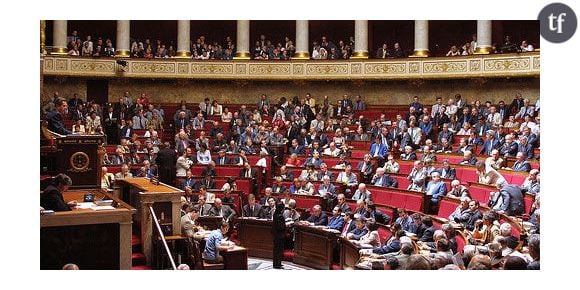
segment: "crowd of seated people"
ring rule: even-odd
[[[110,38],[103,39],[103,37],[97,37],[95,42],[91,35],[84,36],[84,41],[79,35],[77,30],[73,30],[70,36],[67,36],[67,54],[70,56],[97,57],[113,57],[115,54],[115,49]]]
[[[465,199],[451,222],[464,223],[467,230],[473,227],[474,242],[485,232],[478,221],[492,225],[499,219],[498,215],[517,216],[529,213],[534,230],[539,232],[539,171],[529,165],[540,157],[533,151],[540,146],[539,103],[534,107],[519,92],[509,105],[502,101],[497,105],[476,100],[468,104],[459,93],[445,103],[438,97],[433,105],[423,105],[418,96],[414,97],[407,112],[400,112],[391,121],[383,114],[375,120],[369,120],[360,110],[366,106],[362,97],[358,95],[354,100],[346,93],[334,106],[325,95],[319,101],[309,94],[301,98],[271,100],[268,95],[261,95],[256,104],[241,105],[232,112],[207,98],[193,106],[182,101],[171,120],[160,108],[150,103],[144,93],[135,102],[127,91],[118,103],[107,105],[118,118],[118,146],[107,157],[112,165],[121,165],[120,173],[111,177],[110,169],[103,169],[103,185],[109,187],[112,180],[131,176],[150,177],[159,173],[157,153],[168,148],[175,154],[174,178],[170,183],[184,189],[184,208],[197,204],[200,215],[221,215],[230,222],[237,213],[228,196],[217,198],[213,190],[221,191],[212,179],[217,177],[216,167],[226,165],[239,167],[239,174],[222,186],[221,192],[230,193],[238,178],[248,179],[262,189],[251,192],[256,201],[260,198],[261,217],[271,218],[276,197],[282,199],[290,211],[301,209],[300,201],[292,195],[320,196],[331,201],[312,209],[313,215],[292,212],[289,219],[299,216],[314,224],[326,224],[326,216],[320,208],[331,210],[338,204],[340,211],[348,211],[340,204],[346,199],[361,205],[352,218],[354,227],[345,236],[358,238],[360,244],[369,245],[382,255],[395,248],[394,241],[377,241],[373,223],[379,221],[401,225],[402,229],[419,237],[423,247],[437,253],[450,254],[450,236],[435,229],[430,215],[425,215],[415,219],[405,216],[404,210],[397,213],[398,218],[377,212],[372,186],[405,190],[400,183],[406,178],[409,190],[423,193],[429,201],[429,207],[423,211],[434,215],[440,202],[445,196]],[[466,154],[466,167],[475,172],[478,182],[498,187],[496,192],[489,195],[489,210],[496,215],[491,223],[485,221],[485,214],[480,218],[467,218],[467,211],[477,209],[466,199],[469,195],[466,180],[457,179],[454,170],[462,165],[445,157]],[[163,145],[150,126],[155,115],[161,116],[160,129],[173,128],[176,138]],[[504,177],[506,167],[516,171],[529,171],[529,175],[522,184],[509,184]],[[106,123],[107,115],[96,108],[82,113],[85,129],[98,117]],[[533,194],[537,197],[531,213],[524,212],[522,192]],[[268,146],[283,147],[282,163],[268,162],[266,156],[273,155]],[[503,252],[520,252],[509,243],[511,236],[499,243]],[[143,147],[133,130],[143,130],[150,134]],[[270,170],[279,178],[255,180]],[[414,162],[411,171],[403,171],[401,166],[407,160]],[[522,122],[520,126],[505,127],[510,118]],[[366,149],[354,149],[353,142],[367,142]],[[360,131],[369,135],[369,142],[355,138]],[[393,239],[405,239],[406,233],[393,232]],[[199,176],[191,169],[196,166],[204,168]],[[514,159],[515,163],[510,167],[500,160]],[[226,199],[231,210],[223,210],[221,203]],[[352,157],[357,150],[366,151],[357,159]],[[470,131],[471,136],[460,136],[459,130]],[[105,130],[108,140],[113,139],[110,131]],[[282,182],[287,180],[294,181],[289,187]],[[260,156],[260,160],[250,159],[251,155]],[[527,257],[527,266],[535,261]],[[69,108],[69,116],[75,116],[74,111]],[[458,134],[461,140],[459,145],[455,141]],[[274,118],[279,118],[280,122],[274,124]],[[502,260],[508,265],[509,257]],[[328,167],[330,161],[337,165]]]

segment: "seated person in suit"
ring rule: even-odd
[[[46,187],[42,193],[40,197],[40,205],[44,210],[63,211],[69,211],[77,205],[77,201],[73,200],[65,203],[62,193],[67,191],[72,184],[72,181],[70,177],[66,175],[61,173],[54,177],[51,184]]]
[[[477,158],[474,156],[473,155],[471,151],[467,150],[463,153],[463,160],[459,162],[459,164],[464,165],[475,165],[477,162]]]
[[[394,230],[392,235],[390,239],[389,239],[381,246],[373,249],[372,253],[374,254],[381,255],[387,255],[385,254],[400,252],[401,248],[400,238],[407,235],[406,234],[404,230],[398,229],[400,230]]]
[[[291,143],[291,146],[288,153],[290,154],[305,155],[305,147],[299,144],[298,140],[297,139],[293,139]]]
[[[248,204],[244,205],[243,210],[243,217],[253,217],[260,218],[262,215],[262,207],[261,205],[256,203],[255,197],[254,194],[249,194],[248,197]]]
[[[329,220],[327,227],[329,229],[333,229],[339,231],[341,231],[344,225],[344,219],[341,214],[342,214],[342,210],[339,206],[335,206],[333,209],[332,216]]]
[[[199,209],[194,205],[189,205],[186,209],[186,214],[181,217],[181,230],[182,236],[193,238],[200,240],[203,236],[195,234],[199,231],[204,229],[200,226],[197,220],[199,216]]]
[[[336,188],[331,182],[329,177],[328,176],[324,176],[320,185],[318,189],[318,194],[323,197],[328,199],[332,199],[336,198],[336,194],[337,189]]]
[[[306,219],[306,223],[307,221],[310,225],[319,226],[326,226],[328,223],[328,219],[326,215],[322,210],[320,205],[317,205],[313,206],[311,215]]]
[[[355,215],[355,214],[350,211],[348,212],[344,212],[340,215],[343,216],[344,221],[343,226],[341,229],[341,237],[346,237],[348,233],[355,229],[356,228]]]
[[[503,167],[504,159],[501,158],[500,155],[499,151],[497,149],[493,149],[490,157],[486,158],[485,162],[487,166],[491,166],[493,169],[498,170],[502,168]]]
[[[221,223],[220,228],[212,231],[206,241],[205,249],[202,255],[203,259],[208,263],[216,264],[223,262],[223,258],[219,253],[219,251],[223,251],[234,248],[234,244],[232,242],[224,240],[224,236],[229,230],[230,225],[225,221]]]
[[[337,206],[341,209],[341,213],[347,213],[352,212],[352,210],[346,201],[346,199],[345,195],[341,193],[342,194],[338,194],[337,199]]]
[[[398,186],[398,181],[387,174],[385,174],[385,169],[381,167],[376,169],[376,173],[371,180],[371,184],[375,186],[388,187],[397,188]]]
[[[116,180],[121,179],[128,178],[132,178],[133,176],[131,172],[129,172],[129,167],[126,163],[121,166],[121,172],[117,172],[119,173],[115,174],[115,178]]]
[[[103,166],[102,169],[101,188],[106,189],[111,189],[113,188],[114,176],[112,173],[108,173],[108,171],[107,167]]]
[[[280,176],[283,180],[290,181],[294,179],[294,174],[290,171],[288,170],[286,166],[281,166],[280,168],[280,172],[278,176]]]
[[[366,188],[366,184],[361,182],[360,184],[359,182],[358,188],[355,192],[355,193],[352,197],[353,200],[364,200],[362,201],[372,200],[372,193]]]
[[[332,180],[334,180],[334,173],[329,170],[328,171],[328,167],[326,163],[321,163],[320,168],[318,171],[317,180],[323,180],[323,176],[327,176]]]
[[[199,215],[202,216],[209,216],[210,210],[212,209],[212,205],[207,203],[206,202],[206,196],[200,194],[198,198],[198,203],[196,206],[199,210]]]
[[[218,155],[215,160],[215,164],[220,165],[226,165],[230,164],[230,158],[226,156],[226,152],[224,149],[220,149],[222,150],[219,150]]]
[[[268,200],[271,196],[272,198],[273,191],[271,187],[266,187],[264,191],[264,197],[261,198],[259,204],[263,206],[268,206]],[[283,193],[285,191],[283,191],[279,193]]]
[[[469,140],[465,138],[461,138],[460,141],[459,146],[457,150],[455,150],[455,153],[464,154],[466,150],[467,151],[472,151],[472,146],[467,143],[468,141]]]
[[[335,143],[333,142],[332,142],[328,145],[330,146],[323,151],[323,155],[327,156],[336,157],[340,155],[342,151],[338,148],[337,148]]]
[[[232,221],[236,214],[234,210],[227,205],[223,205],[221,199],[219,198],[215,198],[214,205],[214,206],[210,211],[210,216],[220,216],[227,222]]]
[[[399,208],[397,209],[398,217],[394,223],[396,224],[400,224],[402,229],[407,232],[415,233],[416,231],[416,226],[411,216],[409,216],[405,208]]]
[[[318,151],[314,151],[312,155],[312,157],[307,158],[303,165],[306,166],[311,165],[315,168],[319,168],[321,164],[323,162],[320,158],[320,154]]]
[[[276,194],[281,194],[287,190],[286,186],[283,183],[282,177],[278,176],[277,178],[276,176],[276,180],[271,189],[272,192]]]
[[[469,192],[467,188],[461,184],[459,180],[456,179],[451,182],[451,190],[445,195],[448,197],[458,199],[464,197],[470,197]]]
[[[539,194],[540,190],[539,170],[535,169],[530,170],[530,171],[528,176],[520,187],[523,193],[529,193],[535,195]]]
[[[422,236],[419,237],[419,241],[424,242],[432,242],[434,241],[433,236],[434,232],[437,230],[433,223],[431,216],[427,216],[427,215],[422,217],[421,221],[424,226],[425,224],[425,230],[422,235]]]
[[[415,152],[413,152],[413,148],[410,146],[405,146],[404,149],[404,153],[401,154],[401,160],[417,160],[417,158]]]
[[[348,166],[351,166],[351,163],[346,159],[346,155],[345,154],[341,154],[337,157],[339,157],[339,162],[332,168],[339,169],[344,169]]]
[[[426,188],[426,196],[431,199],[431,204],[434,205],[438,204],[440,199],[445,195],[447,191],[445,183],[441,181],[439,172],[436,171],[431,174],[431,179],[432,179],[428,184]]]
[[[513,140],[514,138],[512,134],[509,134],[505,136],[505,142],[499,149],[499,154],[507,158],[508,157],[515,157],[518,151],[518,144]]]
[[[356,228],[351,231],[347,234],[346,238],[349,240],[358,240],[362,237],[368,233],[368,229],[366,226],[366,222],[365,218],[362,216],[357,218],[356,218],[355,222]]]
[[[456,179],[456,171],[455,169],[450,167],[449,161],[448,159],[444,159],[442,162],[443,167],[436,169],[440,174],[441,176],[441,178],[450,179]]]
[[[345,167],[344,171],[339,173],[337,177],[336,182],[344,183],[348,186],[352,186],[357,184],[358,182],[357,177],[353,172],[352,174],[352,169],[350,165],[349,165]]]
[[[373,201],[367,199],[365,207],[366,211],[364,216],[368,220],[366,221],[372,220],[378,223],[382,224],[387,225],[390,223],[391,219],[387,214],[377,209],[376,210],[376,206]]]
[[[389,153],[387,157],[387,162],[385,162],[384,168],[386,173],[399,173],[400,169],[400,165],[395,161],[392,153]]]
[[[448,139],[444,138],[442,139],[441,140],[441,144],[439,145],[434,146],[433,149],[436,153],[443,153],[447,154],[448,153],[452,153],[453,149],[451,144],[449,143]]]
[[[532,168],[531,169],[531,165],[528,160],[527,161],[523,152],[518,152],[516,156],[516,161],[512,167],[511,169],[515,171],[525,172],[529,172]]]
[[[209,175],[204,175],[204,176],[198,183],[201,189],[201,186],[205,186],[206,189],[215,189],[216,185],[215,186],[214,176],[207,174]]]
[[[262,207],[262,218],[265,219],[271,220],[273,219],[273,215],[276,207],[276,198],[272,196],[271,196],[267,198],[266,205]]]
[[[296,209],[296,201],[292,199],[288,204],[286,208],[283,213],[283,215],[287,227],[291,226],[298,222],[300,218],[300,215]]]
[[[461,223],[461,221],[468,220],[471,215],[474,214],[470,211],[469,206],[469,204],[471,200],[469,197],[463,197],[461,198],[460,199],[460,203],[453,212],[449,215],[448,219],[450,222]]]
[[[377,248],[381,246],[380,235],[379,237],[378,229],[378,225],[376,222],[372,221],[367,221],[366,223],[367,233],[359,238],[358,241],[353,241],[353,243],[357,244],[364,248]]]
[[[313,164],[308,164],[304,167],[307,167],[303,170],[302,170],[301,174],[299,177],[299,179],[305,179],[311,181],[317,181],[318,172],[313,168],[315,168]]]
[[[424,162],[425,164],[429,163],[433,163],[437,161],[437,157],[436,156],[432,151],[430,146],[425,145],[423,148],[423,153],[420,159],[420,161]]]
[[[314,186],[308,179],[304,178],[300,178],[300,185],[299,189],[294,193],[296,194],[309,195],[313,195],[314,193]]]
[[[416,191],[420,191],[420,192],[424,191],[425,185],[425,181],[428,175],[424,167],[423,168],[423,163],[419,161],[415,161],[414,166],[407,178],[411,181],[407,189],[408,190]]]
[[[364,160],[359,162],[357,166],[357,170],[361,172],[362,177],[361,178],[361,182],[364,182],[369,183],[373,174],[374,170],[374,166],[372,162],[371,161],[371,157],[368,153],[364,156]]]

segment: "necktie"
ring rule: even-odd
[[[348,228],[350,224],[350,222],[346,224],[345,224],[342,231],[341,236],[345,236],[347,233]]]
[[[145,129],[145,127],[144,118],[142,117],[140,118],[141,122],[141,129]]]
[[[249,177],[247,178],[251,177],[251,173],[250,175],[251,171],[249,170],[247,170],[246,173],[246,177]]]
[[[361,167],[361,171],[364,175],[366,169],[366,165],[367,167],[366,162],[364,162],[362,168]]]

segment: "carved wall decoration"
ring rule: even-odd
[[[290,73],[290,64],[249,64],[249,74],[252,75],[289,75]]]
[[[365,73],[368,74],[402,74],[406,73],[406,63],[368,63],[366,64],[365,65]]]
[[[130,61],[131,67],[130,73],[135,73],[161,73],[160,74],[175,73],[176,69],[176,63],[164,63],[156,62],[150,61],[152,62],[140,61]]]
[[[489,71],[511,71],[528,70],[530,66],[530,58],[512,58],[510,59],[498,59],[484,60],[485,65],[484,70]]]
[[[109,59],[102,58],[98,59],[48,55],[44,57],[43,76],[68,76],[73,77],[94,75],[115,78],[173,78],[229,80],[236,79],[288,80],[289,79],[319,80],[338,79],[349,80],[353,78],[390,79],[446,78],[451,77],[471,78],[476,77],[527,77],[540,75],[540,52],[531,52],[524,54],[483,55],[464,57],[434,58],[407,58],[383,60],[329,61],[322,62],[314,61],[282,61],[278,62],[256,61],[190,61],[166,59],[160,60],[127,59],[128,65],[122,72],[113,58]]]
[[[450,73],[467,72],[467,61],[446,61],[444,62],[423,62],[423,73]]]
[[[71,71],[88,72],[93,72],[97,73],[106,72],[115,72],[115,61],[95,61],[75,60],[71,60]]]

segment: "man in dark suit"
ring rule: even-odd
[[[422,235],[419,239],[419,241],[424,242],[432,242],[434,241],[433,236],[434,232],[437,230],[436,228],[433,224],[432,218],[429,216],[423,216],[421,220],[422,224],[426,226],[425,230]]]
[[[477,137],[483,138],[485,135],[487,131],[491,130],[491,126],[487,123],[485,123],[485,120],[483,116],[480,116],[476,119],[478,120],[474,127],[475,133]]]
[[[278,176],[282,177],[282,179],[287,181],[291,181],[294,179],[294,175],[291,170],[290,172],[285,165],[284,165],[280,167],[280,173]],[[320,181],[320,178],[319,179]]]
[[[342,194],[338,194],[337,199],[338,203],[335,205],[337,206],[341,209],[341,213],[348,213],[352,212],[352,210],[346,201],[345,195],[341,193]]]
[[[371,184],[375,186],[388,187],[397,188],[398,186],[398,181],[387,174],[385,174],[385,172],[384,168],[380,167],[378,168],[377,168],[375,176],[371,179]]]
[[[326,163],[321,163],[320,168],[319,172],[318,170],[317,179],[322,181],[324,176],[328,176],[330,179],[331,180],[335,180],[335,178],[334,173],[329,170],[328,171],[328,167]]]
[[[305,147],[299,144],[298,140],[297,139],[293,139],[291,143],[292,144],[290,148],[289,149],[288,155],[294,154],[294,153],[298,155],[304,155],[305,153]]]
[[[236,214],[234,210],[232,209],[227,205],[222,205],[222,202],[220,198],[216,198],[214,202],[214,207],[210,210],[209,215],[212,216],[221,216],[225,222],[233,221],[233,217],[234,218]]]
[[[390,223],[391,219],[387,214],[377,209],[376,208],[376,204],[375,206],[374,202],[370,200],[366,202],[366,209],[365,218],[369,219],[373,219],[376,222],[382,224],[387,225]]]
[[[341,230],[341,235],[342,237],[346,237],[347,234],[352,231],[356,228],[356,224],[354,218],[354,213],[353,213],[350,211],[346,212],[343,212],[344,220],[343,227]]]
[[[255,193],[257,189],[256,183],[257,181],[257,171],[251,167],[249,163],[245,162],[244,164],[244,168],[240,171],[239,177],[242,178],[250,178],[250,186],[252,189],[253,193]]]
[[[532,169],[531,166],[531,165],[528,160],[526,160],[523,152],[518,152],[516,156],[516,161],[512,167],[513,170],[516,171],[524,172],[528,172]]]
[[[515,157],[518,151],[518,145],[517,143],[513,141],[513,139],[512,135],[507,135],[505,138],[505,142],[499,149],[499,153],[501,156],[508,157]]]
[[[40,199],[40,205],[44,210],[63,211],[69,211],[77,205],[77,203],[75,200],[65,203],[62,193],[68,190],[69,186],[72,185],[72,181],[69,176],[63,174],[59,174],[53,179],[53,183],[46,187],[42,193]]]
[[[443,167],[436,169],[440,174],[441,176],[441,178],[454,180],[455,178],[456,180],[456,171],[455,169],[450,167],[448,159],[444,159],[442,162]]]
[[[156,161],[158,167],[159,179],[161,182],[169,185],[173,185],[176,174],[176,169],[177,155],[175,151],[171,149],[168,142],[159,145],[160,150],[157,154]]]
[[[261,205],[256,203],[254,194],[249,194],[248,197],[248,204],[244,205],[242,213],[244,218],[245,217],[253,217],[260,218],[262,215],[262,207]]]
[[[188,170],[186,174],[187,174],[187,176],[183,183],[181,187],[181,189],[185,190],[186,187],[188,187],[192,189],[196,189],[199,187],[198,183],[193,176],[191,170]]]
[[[356,170],[360,171],[362,176],[361,181],[365,183],[369,183],[374,172],[374,166],[372,162],[371,161],[371,157],[368,153],[364,156],[364,160],[359,162]]]
[[[130,119],[126,119],[125,124],[125,126],[121,127],[120,134],[119,138],[124,138],[128,139],[132,136],[133,132],[132,120]]]
[[[499,212],[503,212],[509,216],[513,216],[520,215],[524,213],[524,205],[522,191],[518,186],[506,183],[504,183],[499,192],[501,196],[502,203],[499,208]]]
[[[215,160],[215,164],[218,165],[226,165],[230,164],[231,161],[230,158],[226,156],[226,153],[223,149],[219,151],[218,155]]]
[[[486,138],[483,144],[479,153],[481,155],[491,156],[491,154],[493,150],[498,148],[500,144],[499,143],[494,137],[494,131],[489,129],[486,133]]]
[[[404,230],[400,230],[395,233],[395,238],[386,240],[384,244],[380,247],[376,248],[374,248],[372,252],[375,254],[384,255],[390,253],[394,253],[398,252],[401,248],[400,241],[400,237],[405,236],[406,234]]]
[[[327,216],[322,210],[320,205],[314,205],[312,209],[312,214],[305,220],[308,222],[312,224],[312,225],[319,226],[321,225],[326,226],[328,224],[328,220]]]
[[[54,102],[56,110],[52,111],[47,114],[48,129],[58,134],[65,135],[73,134],[72,131],[68,130],[65,126],[63,119],[63,115],[65,114],[68,109],[68,104],[64,98],[57,98]]]
[[[198,208],[199,212],[199,216],[207,216],[209,215],[212,208],[212,206],[211,205],[206,203],[206,196],[204,195],[199,195],[198,200],[198,204],[195,206]]]
[[[201,179],[199,183],[198,183],[200,187],[203,186],[207,189],[215,189],[216,187],[215,182],[213,179],[214,176],[210,175],[212,174],[207,174]]]

